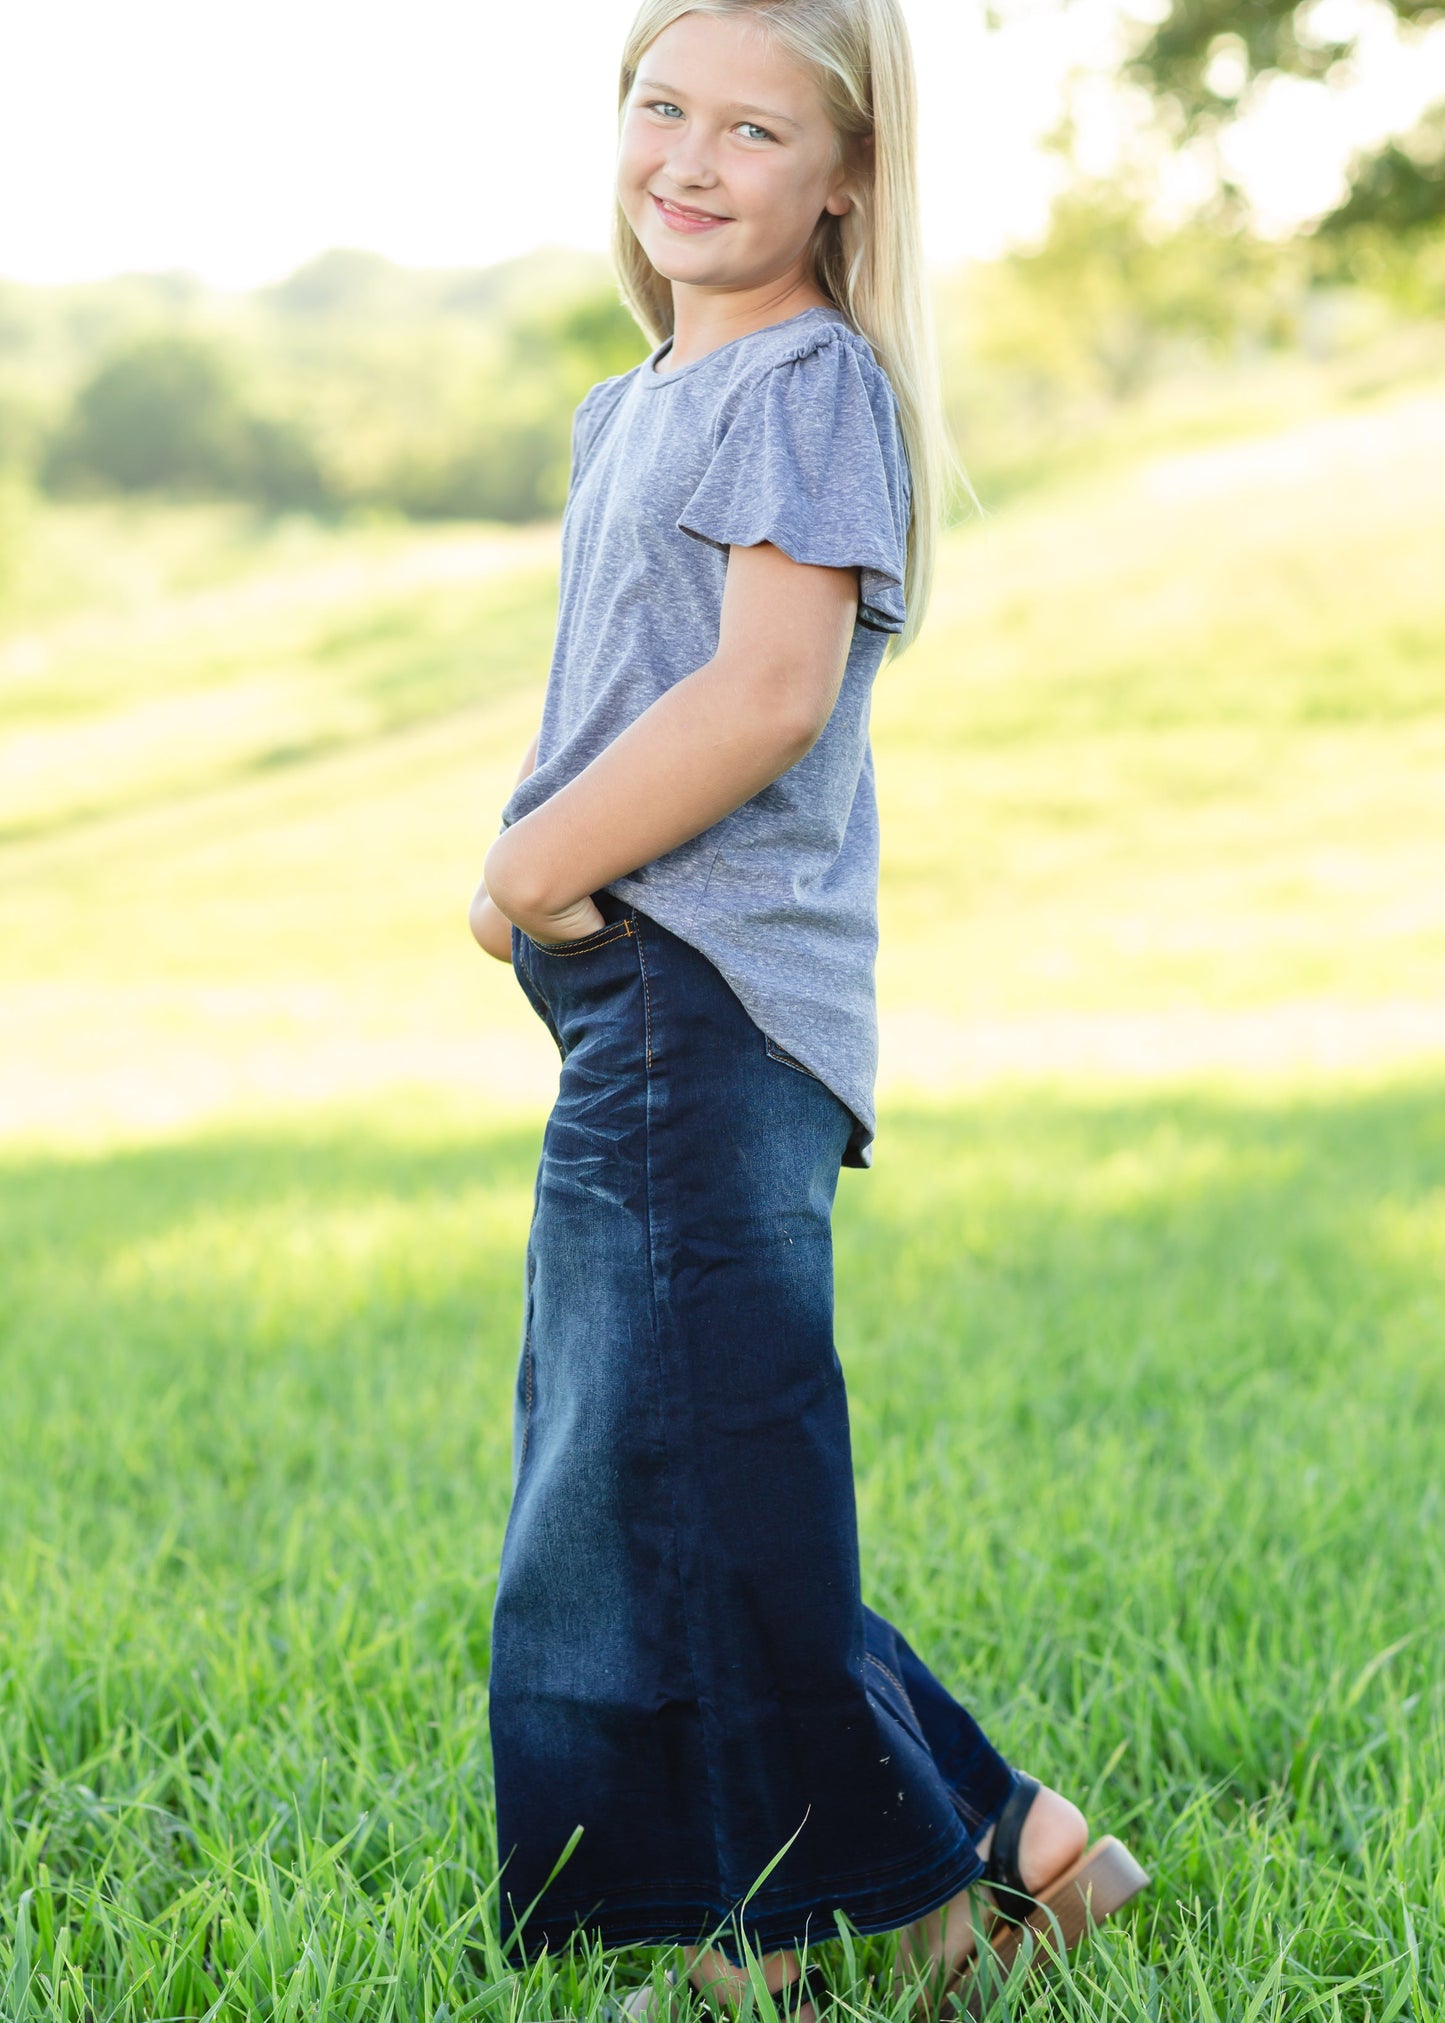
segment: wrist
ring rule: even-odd
[[[469,906],[468,923],[472,936],[483,951],[501,961],[510,962],[512,924],[493,903],[483,882],[478,887]]]

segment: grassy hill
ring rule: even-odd
[[[1445,2008],[1440,1826],[1445,1779],[1438,1426],[1445,1380],[1445,573],[1445,378],[1283,396],[1211,441],[1198,412],[950,534],[926,637],[879,681],[874,724],[883,812],[883,1112],[875,1171],[846,1177],[839,1204],[839,1340],[852,1398],[865,1586],[1007,1750],[1133,1844],[1157,1878],[1141,1909],[1078,1961],[1071,1987],[1012,2013],[1098,2019],[1426,2019]],[[555,597],[555,527],[323,528],[221,510],[42,508],[0,643],[0,1367],[0,2016],[520,2017],[593,2014],[616,1962],[549,1963],[523,1987],[488,1947],[496,1880],[485,1729],[486,1636],[508,1478],[522,1239],[555,1053],[508,974],[469,944],[464,909],[541,696]],[[865,2017],[889,2016],[887,1937],[826,1947],[832,1984]]]
[[[1438,564],[1445,379],[1298,413],[1277,431],[1163,452],[1043,491],[949,535],[926,637],[879,681],[874,717],[885,840],[881,980],[887,1085],[955,1086],[997,1073],[1366,1061],[1438,1046],[1445,898],[1440,878],[1445,590]],[[551,1046],[507,976],[477,955],[464,929],[465,904],[540,702],[555,609],[556,527],[325,530],[303,520],[255,523],[240,510],[93,507],[44,513],[23,609],[0,648],[0,915],[9,977],[0,1094],[14,1125],[102,1127],[195,1116],[235,1095],[249,1103],[407,1080],[480,1096],[519,1086],[544,1099]],[[107,1004],[105,1049],[92,1043],[96,991]]]

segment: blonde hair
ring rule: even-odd
[[[815,75],[842,154],[852,162],[852,205],[844,215],[822,214],[808,254],[815,285],[869,342],[896,395],[911,479],[912,507],[907,543],[904,629],[889,641],[892,657],[908,649],[921,627],[931,594],[946,488],[964,473],[952,449],[943,407],[934,328],[921,243],[917,167],[917,92],[911,44],[898,0],[643,0],[623,46],[619,86],[620,124],[645,50],[668,25],[685,15],[752,16]],[[674,331],[671,284],[649,261],[619,202],[613,212],[612,255],[624,301],[654,347]]]

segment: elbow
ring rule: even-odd
[[[831,714],[834,695],[823,697],[782,670],[776,675],[759,679],[750,715],[766,739],[770,755],[791,766],[805,756],[821,736]]]
[[[748,718],[766,740],[769,753],[788,768],[803,758],[818,741],[831,717],[841,685],[841,670],[812,669],[795,661],[752,667],[745,706]]]
[[[806,756],[818,739],[824,727],[822,723],[809,724],[801,723],[785,734],[780,731],[778,743],[778,755],[783,761],[785,770],[797,764]]]
[[[779,708],[774,719],[775,732],[788,767],[798,763],[818,741],[831,715],[831,698],[826,708],[811,699],[792,697]]]
[[[510,921],[547,912],[552,902],[551,895],[542,889],[534,864],[529,865],[526,849],[518,845],[516,824],[494,839],[484,861],[483,887],[497,909]]]

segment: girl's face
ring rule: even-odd
[[[675,20],[652,41],[640,60],[637,78],[624,110],[618,161],[618,201],[657,272],[674,282],[707,288],[745,288],[803,279],[803,255],[823,211],[841,215],[851,207],[838,139],[812,75],[746,15],[722,18],[689,13]]]

